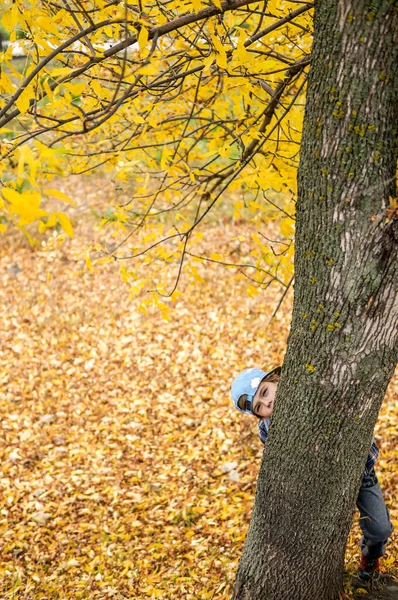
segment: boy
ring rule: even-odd
[[[393,530],[389,517],[388,510],[384,503],[382,492],[375,473],[374,467],[378,454],[378,449],[373,438],[371,448],[367,460],[360,490],[358,495],[357,504],[360,514],[360,524],[363,535],[360,543],[361,553],[361,560],[358,572],[358,578],[363,582],[374,581],[379,575],[379,558],[385,554],[385,545]],[[246,369],[232,381],[231,394],[235,407],[241,412],[256,416],[259,420],[258,426],[260,439],[264,444],[267,436],[278,384],[280,378],[281,366],[267,372],[256,368]]]

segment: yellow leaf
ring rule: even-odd
[[[3,54],[1,58],[1,62],[6,62],[7,64],[7,68],[10,68],[15,75],[19,78],[22,78],[22,76],[15,68],[11,63],[12,59],[12,53],[13,49],[11,43]]]
[[[294,233],[294,221],[288,217],[283,219],[282,220],[280,224],[280,229],[281,233],[285,238],[289,238],[293,237]]]
[[[6,30],[11,34],[12,32],[16,30],[16,26],[18,21],[19,12],[17,3],[13,3],[12,8],[5,12],[3,16],[1,21]]]
[[[123,223],[125,223],[128,221],[128,217],[126,214],[126,213],[119,211],[115,211],[114,214],[114,218]]]
[[[18,150],[19,156],[18,167],[17,171],[18,175],[18,179],[23,177],[25,164],[32,165],[34,161],[34,156],[32,151],[28,144],[23,144]]]
[[[69,196],[58,190],[50,188],[47,188],[42,191],[47,195],[52,196],[59,199],[71,204],[76,207],[76,201],[74,200]]]
[[[103,93],[103,85],[102,87],[98,80],[92,80],[90,85],[91,85],[92,90],[96,93],[98,97],[102,97]]]
[[[215,56],[217,65],[225,69],[227,69],[227,58],[226,51],[220,39],[213,35],[212,34],[211,39],[216,50],[216,54]]]
[[[248,284],[247,287],[247,293],[249,297],[253,297],[259,294],[260,290],[251,284]]]
[[[241,200],[237,200],[235,203],[233,217],[234,220],[240,219],[241,214],[240,210],[244,208],[244,202]],[[253,234],[252,236],[255,241],[259,241],[258,238],[259,237],[255,235],[257,234]]]
[[[199,273],[196,267],[192,265],[190,265],[190,269],[193,276],[195,280],[201,283],[203,283],[204,280],[203,279]]]
[[[96,261],[98,263],[96,264],[102,265],[115,260],[114,259],[112,256],[106,256],[101,258]]]
[[[58,221],[62,228],[69,237],[73,238],[74,236],[72,225],[69,219],[65,213],[58,212],[54,213],[56,214]]]
[[[41,200],[40,194],[36,192],[27,191],[20,193],[10,188],[2,188],[2,196],[10,203],[9,210],[10,214],[14,216],[19,216],[18,226],[22,227],[22,226],[33,222],[43,216],[47,216],[48,212],[40,208]]]
[[[127,270],[126,266],[124,265],[122,265],[120,269],[120,273],[123,281],[126,283],[128,283],[130,278],[130,274]]]
[[[48,229],[55,226],[57,221],[56,216],[53,212],[46,221],[48,222],[44,223],[43,221],[39,221],[39,232],[42,233],[46,231]]]
[[[51,70],[51,76],[55,78],[64,76],[65,75],[71,72],[71,68],[67,67],[59,67],[61,68],[56,68]]]
[[[145,593],[147,593],[151,594],[150,598],[159,598],[164,597],[164,590],[156,588],[151,587],[147,587],[145,590]]]
[[[51,89],[47,77],[45,80],[44,78],[43,85],[44,89],[48,97],[51,102],[53,101],[54,97],[53,91]]]
[[[194,11],[194,12],[198,12],[201,9],[202,5],[202,1],[200,0],[191,0],[191,4]]]
[[[28,86],[21,94],[17,100],[15,102],[16,105],[21,114],[22,114],[26,113],[29,108],[31,98],[34,98],[34,94],[33,90],[31,86]]]
[[[203,61],[204,67],[203,73],[204,71],[205,73],[210,70],[210,66],[212,65],[216,58],[215,52],[214,54],[213,52]]]
[[[88,248],[86,248],[84,256],[86,266],[91,273],[93,270],[92,262],[91,260],[90,253],[90,249]]]
[[[159,72],[159,68],[152,64],[148,64],[139,68],[138,73],[146,75],[157,75]]]
[[[84,83],[65,83],[67,84],[63,84],[71,93],[74,96],[78,96],[82,93],[86,86],[86,84]]]
[[[241,37],[239,38],[237,47],[233,54],[233,57],[238,59],[238,62],[243,65],[249,62],[251,62],[252,58],[252,56],[246,49],[244,45],[243,38]]]
[[[11,188],[4,187],[1,191],[4,198],[9,201],[9,202],[14,203],[18,202],[20,200],[21,194],[15,190]]]
[[[48,36],[40,38],[36,36],[35,41],[36,45],[47,53],[47,52],[51,52],[53,49],[53,43],[51,46],[48,42]]]
[[[209,590],[207,591],[205,590],[201,592],[199,597],[200,599],[201,600],[209,600],[214,597],[215,593],[215,591],[213,590]]]
[[[163,148],[160,165],[162,170],[168,169],[167,168],[169,164],[169,159],[172,156],[173,152],[170,148]]]
[[[138,42],[140,50],[144,49],[147,43],[149,35],[149,30],[145,27],[141,27],[138,38]]]
[[[0,92],[3,93],[11,93],[14,91],[14,87],[11,80],[6,74],[3,69],[1,73],[0,80]]]
[[[58,34],[58,29],[56,25],[50,18],[42,16],[41,16],[36,19],[36,23],[40,26],[39,27],[45,31],[47,31],[56,35]]]

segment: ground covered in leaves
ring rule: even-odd
[[[182,278],[179,298],[172,304],[170,321],[163,320],[158,311],[139,312],[138,301],[131,300],[114,263],[88,272],[83,256],[85,243],[93,241],[90,207],[95,205],[97,185],[87,179],[80,192],[86,206],[70,212],[77,238],[59,245],[49,233],[46,244],[32,249],[17,233],[1,239],[0,299],[2,314],[0,358],[0,409],[3,417],[0,435],[0,582],[2,599],[108,599],[221,600],[229,598],[251,511],[262,448],[256,434],[256,423],[249,417],[239,418],[231,408],[229,388],[231,376],[247,365],[274,366],[282,360],[287,337],[291,302],[289,298],[269,325],[270,317],[278,299],[273,288],[258,296],[247,297],[245,280],[234,282],[230,271],[216,264],[201,270],[204,283],[191,284]],[[397,488],[397,380],[391,384],[375,430],[381,445],[378,473],[392,517],[397,523],[398,509],[395,503]],[[213,222],[205,237],[211,251],[224,250],[245,224]],[[354,573],[358,559],[359,527],[355,521],[347,550],[347,570]],[[382,569],[397,575],[398,534],[394,535]]]

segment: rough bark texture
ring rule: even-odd
[[[266,443],[250,527],[237,575],[234,598],[238,600],[335,600],[342,588],[343,558],[356,498],[377,415],[398,358],[398,222],[387,217],[390,198],[396,197],[397,128],[398,124],[398,9],[396,0],[319,0],[316,5],[314,46],[308,91],[299,176],[295,259],[296,279],[292,326],[269,437]]]

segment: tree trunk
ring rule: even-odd
[[[296,278],[292,325],[271,427],[262,462],[252,518],[237,576],[234,600],[335,600],[342,589],[344,551],[363,471],[379,409],[398,359],[398,306],[396,289],[398,278],[398,224],[389,202],[396,197],[397,128],[398,124],[398,6],[394,0],[319,0],[316,5],[314,42],[302,142],[297,209],[295,270]]]

